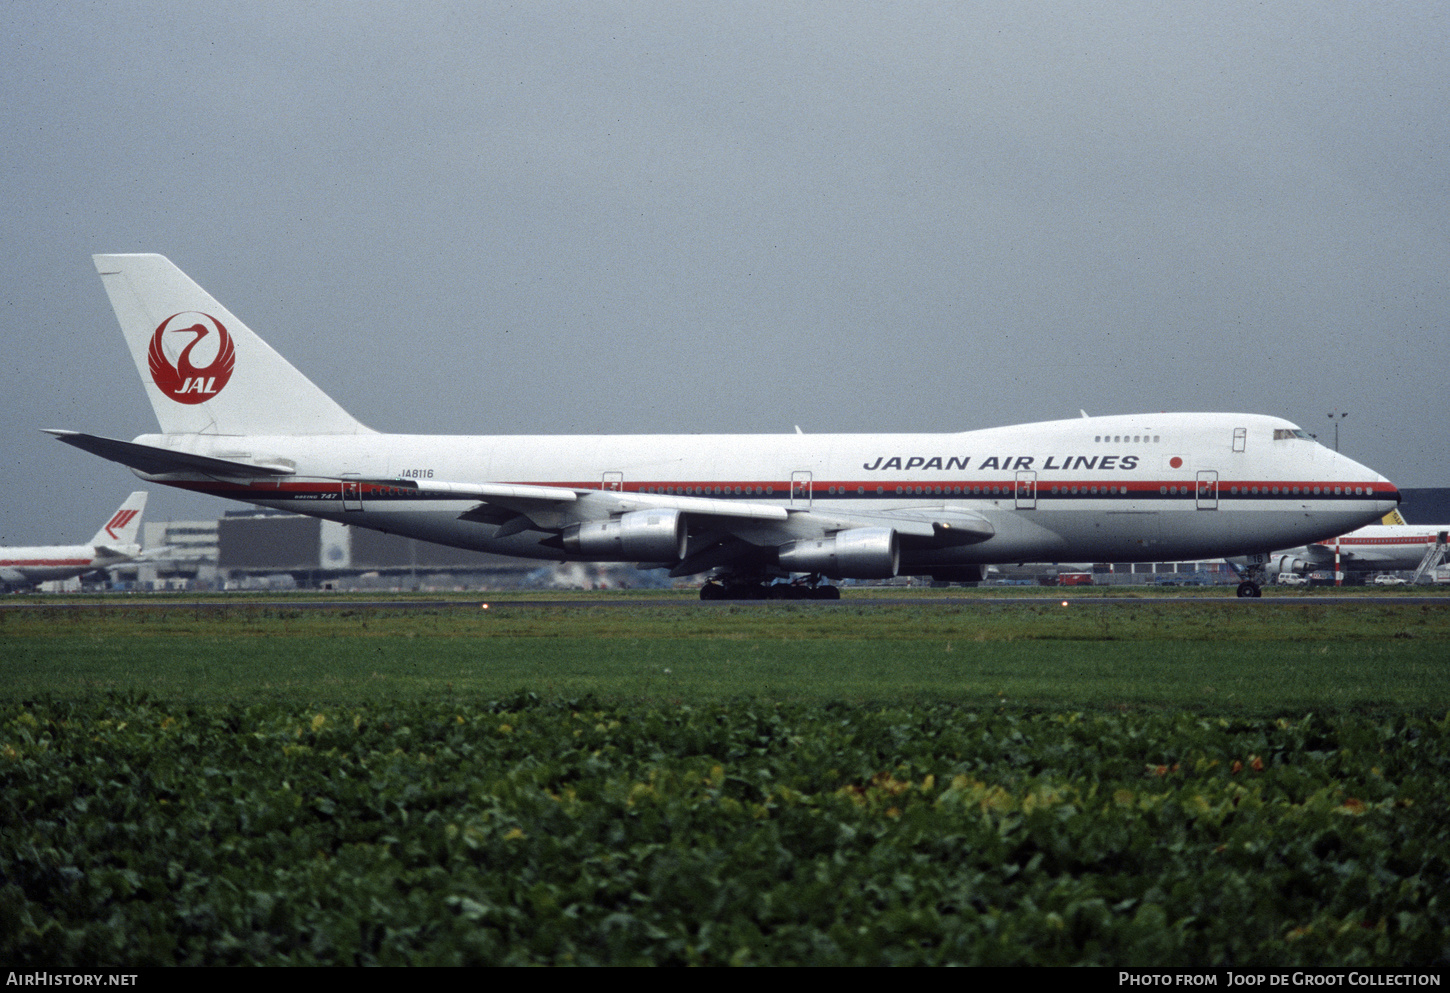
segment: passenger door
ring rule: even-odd
[[[1218,510],[1218,475],[1216,471],[1204,470],[1197,473],[1196,505],[1198,510]]]
[[[812,471],[794,471],[791,477],[791,508],[809,510],[812,502]]]
[[[1029,509],[1035,509],[1036,489],[1036,471],[1017,471],[1015,492],[1016,502],[1016,509],[1024,510]]]

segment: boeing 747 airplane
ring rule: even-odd
[[[940,580],[975,581],[985,564],[1033,561],[1153,561],[1216,558],[1302,545],[1354,529],[1394,509],[1400,494],[1386,478],[1324,447],[1289,421],[1250,413],[1166,413],[1095,417],[941,434],[474,436],[382,434],[359,423],[165,257],[136,253],[93,257],[162,430],[127,441],[61,430],[49,432],[69,444],[125,465],[148,481],[454,546],[535,559],[634,562],[682,577],[710,573],[703,599],[840,595],[822,580],[924,575]],[[1258,596],[1261,575],[1240,584],[1240,596]]]
[[[145,490],[132,493],[87,544],[0,548],[0,583],[7,589],[18,589],[34,586],[44,581],[66,579],[135,560],[142,555],[137,538],[147,497]]]

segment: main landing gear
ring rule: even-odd
[[[836,587],[822,584],[820,575],[813,575],[807,579],[773,583],[763,576],[724,575],[707,582],[700,590],[700,600],[840,600],[840,591]]]
[[[1237,587],[1236,595],[1240,598],[1258,598],[1262,596],[1262,586],[1266,578],[1266,572],[1263,566],[1255,564],[1240,572],[1243,579]]]

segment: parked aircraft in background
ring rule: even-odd
[[[359,423],[168,260],[158,255],[97,255],[95,261],[162,429],[127,441],[55,429],[59,440],[123,464],[148,481],[455,546],[536,559],[632,562],[686,576],[714,572],[701,594],[704,599],[796,595],[836,597],[823,578],[884,578],[902,574],[975,581],[984,564],[1035,561],[1130,561],[1216,558],[1312,542],[1363,525],[1395,507],[1400,494],[1386,478],[1324,447],[1288,421],[1263,415],[1224,413],[1145,414],[1076,419],[957,433],[916,434],[460,437],[380,434]],[[766,586],[773,577],[805,576],[793,585]],[[1242,583],[1240,595],[1258,595],[1258,580]]]
[[[66,579],[136,560],[142,553],[137,539],[148,492],[137,491],[132,493],[95,535],[88,544],[0,548],[0,582],[7,590],[34,586],[44,581]]]
[[[1316,571],[1335,571],[1347,573],[1402,571],[1415,571],[1437,547],[1444,551],[1450,524],[1426,525],[1407,524],[1396,510],[1385,517],[1382,523],[1363,527],[1339,536],[1271,553],[1262,564],[1269,576],[1274,578]],[[1255,564],[1244,558],[1229,559],[1235,567]]]

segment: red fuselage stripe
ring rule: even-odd
[[[1157,496],[1193,497],[1202,494],[1224,499],[1362,498],[1393,499],[1395,487],[1384,484],[1315,484],[1302,482],[1261,483],[1221,482],[1201,488],[1194,480],[1132,482],[1009,480],[931,482],[874,480],[870,482],[813,480],[808,486],[813,497],[843,496],[943,496],[966,497],[1009,496],[1017,493],[1019,485],[1031,485],[1038,498],[1084,496],[1152,497]],[[788,481],[737,481],[723,482],[654,481],[625,483],[619,488],[626,492],[653,494],[717,496],[790,496],[793,485]],[[285,499],[309,496],[339,496],[341,487],[336,481],[236,484],[189,480],[168,485],[219,495],[244,494],[246,499]],[[357,486],[356,494],[366,499],[386,498],[464,500],[471,498],[449,493],[419,491],[405,484],[396,486],[367,483]],[[526,483],[520,485],[550,486],[572,490],[610,489],[597,481]]]
[[[36,567],[40,566],[47,567],[72,566],[87,565],[94,561],[90,558],[82,559],[24,559],[0,560],[0,566],[13,566],[22,567],[27,566]]]

